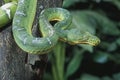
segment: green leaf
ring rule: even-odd
[[[120,73],[118,73],[116,74],[113,75],[113,80],[120,80]]]
[[[118,64],[120,64],[120,54],[119,53],[115,53],[113,54],[109,54],[109,59],[113,61]]]
[[[100,44],[100,48],[101,48],[105,50],[107,50],[110,44],[110,43],[103,41],[102,40]]]
[[[69,7],[72,5],[76,4],[74,3],[81,1],[79,0],[64,0],[63,2],[63,6],[64,8]]]
[[[90,31],[95,32],[95,29],[98,28],[102,33],[110,35],[120,35],[120,31],[117,27],[117,24],[112,21],[104,15],[98,13],[94,11],[86,10],[82,10],[84,11],[77,11],[71,12],[73,15],[73,24],[76,26],[80,26],[81,31],[82,30],[87,28],[89,32]]]
[[[89,74],[83,74],[80,79],[77,80],[102,80],[100,78]]]
[[[106,63],[108,60],[109,54],[105,52],[99,51],[97,51],[99,52],[95,54],[93,60],[98,63]]]
[[[95,20],[91,17],[92,16],[87,15],[87,13],[83,11],[75,11],[71,12],[71,13],[73,17],[72,26],[74,26],[81,30],[82,31],[87,31],[93,34],[95,34],[95,27],[94,27],[96,24]]]
[[[99,24],[96,26],[100,29],[98,30],[102,30],[100,31],[105,34],[111,35],[115,36],[113,35],[120,35],[120,31],[117,26],[117,24],[112,21],[104,15],[100,14],[96,12],[89,12],[90,15],[95,19],[97,24]]]
[[[118,0],[112,0],[111,2],[115,5],[116,5],[119,10],[120,8],[120,1]]]
[[[117,46],[115,42],[114,42],[110,44],[109,43],[108,50],[109,51],[115,51],[117,48]]]
[[[117,41],[116,41],[119,46],[120,46],[120,38],[118,38]]]
[[[119,39],[116,39],[118,40],[111,43],[109,42],[108,44],[107,40],[105,43],[105,41],[101,41],[100,46],[100,48],[110,52],[113,51],[115,51],[117,48],[117,42],[119,45]]]
[[[104,15],[98,13],[94,11],[86,10],[82,10],[80,11],[71,11],[71,13],[73,17],[72,26],[74,26],[78,28],[82,31],[87,31],[91,33],[95,34],[96,30],[96,28],[100,30],[102,32],[100,33],[111,35],[115,36],[113,35],[120,35],[120,31],[117,26],[117,24],[112,21]]]
[[[51,74],[49,73],[45,73],[43,77],[43,80],[53,80],[53,78]]]
[[[58,42],[54,48],[53,51],[52,62],[51,60],[52,66],[53,78],[56,80],[63,80],[64,78],[64,65],[65,55],[65,51],[66,47],[65,49],[66,45],[62,42]]]
[[[76,71],[79,67],[83,58],[82,52],[83,54],[84,50],[80,50],[77,48],[75,48],[73,52],[74,55],[67,67],[66,76],[65,75],[66,79]]]
[[[111,77],[105,76],[100,79],[102,80],[114,80],[110,78]]]

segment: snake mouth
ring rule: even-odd
[[[67,42],[71,45],[84,44],[93,46],[97,46],[100,42],[91,43],[89,42]]]
[[[92,39],[94,40],[82,41],[69,41],[68,43],[71,45],[84,44],[93,46],[97,46],[100,42],[100,39]]]
[[[93,46],[97,46],[100,42],[101,41],[97,42],[84,42],[82,43],[82,42],[78,44],[86,44]]]

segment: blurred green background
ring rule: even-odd
[[[63,4],[63,8],[65,8],[70,11],[73,17],[73,20],[72,25],[75,26],[79,27],[81,30],[85,30],[88,31],[97,36],[101,39],[101,43],[98,46],[94,47],[87,45],[80,44],[75,46],[67,44],[61,43],[58,44],[51,54],[49,54],[49,58],[45,75],[44,76],[44,80],[120,80],[120,34],[120,0],[64,0]]]

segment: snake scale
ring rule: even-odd
[[[62,41],[67,42],[70,44],[87,44],[95,46],[95,45],[99,44],[100,40],[95,36],[89,33],[90,32],[82,31],[82,34],[80,30],[79,30],[75,28],[69,29],[67,28],[71,25],[72,19],[71,14],[66,9],[60,8],[50,8],[42,10],[39,17],[39,31],[41,32],[42,36],[43,37],[35,37],[32,35],[32,31],[31,31],[33,24],[34,19],[36,11],[37,0],[19,0],[17,4],[17,2],[13,2],[7,3],[4,5],[0,7],[0,27],[3,27],[13,19],[12,24],[12,30],[14,39],[18,46],[23,50],[29,53],[34,54],[43,54],[48,52],[56,45],[58,41]],[[53,27],[50,23],[50,21],[57,21]]]

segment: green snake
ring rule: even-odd
[[[9,2],[11,3],[7,3],[0,7],[0,28],[4,26],[12,20],[17,7],[17,3],[15,2]]]
[[[71,26],[72,19],[71,14],[66,9],[60,8],[50,8],[42,10],[39,17],[39,30],[42,34],[42,37],[35,37],[32,35],[32,31],[31,31],[35,15],[36,11],[37,0],[19,0],[17,5],[17,2],[13,2],[5,4],[5,5],[9,4],[10,5],[8,9],[10,10],[10,13],[7,13],[7,10],[3,8],[2,8],[4,5],[0,8],[0,14],[3,14],[5,15],[3,16],[0,15],[0,27],[2,27],[9,22],[13,17],[12,28],[13,36],[15,40],[15,41],[20,48],[25,51],[32,54],[43,54],[48,52],[56,45],[58,41],[63,41],[73,45],[78,44],[87,44],[95,46],[95,45],[99,44],[100,40],[95,36],[89,33],[90,32],[82,31],[78,30],[80,29],[74,28],[69,29],[70,24]],[[50,21],[55,21],[57,20],[57,24],[56,22],[54,26],[53,27],[50,23]],[[3,22],[1,21],[4,20]],[[17,10],[16,8],[17,6]],[[15,11],[15,15],[14,13]]]

